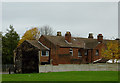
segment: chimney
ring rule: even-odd
[[[92,38],[93,40],[93,34],[91,33],[90,32],[88,38]]]
[[[65,36],[65,40],[70,43],[71,43],[71,33],[70,32],[66,32]]]
[[[61,36],[61,32],[59,30],[57,33],[57,36]]]
[[[102,34],[98,34],[97,38],[98,42],[101,42],[102,44],[103,38]]]

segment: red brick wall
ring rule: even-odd
[[[97,45],[96,48],[93,49],[92,54],[92,61],[94,61],[103,57],[101,55],[101,49],[105,46],[103,45],[105,44],[101,43]],[[96,56],[96,50],[99,50],[99,56]]]
[[[104,45],[102,43],[98,44],[94,49],[89,49],[88,51],[88,55],[86,56],[84,55],[85,51],[84,49],[72,48],[73,50],[73,56],[63,55],[61,54],[69,54],[69,49],[71,48],[60,48],[58,51],[58,55],[60,54],[63,56],[60,57],[59,55],[58,62],[59,60],[58,64],[71,64],[71,61],[72,59],[82,59],[82,62],[80,63],[88,63],[92,63],[92,62],[101,58],[102,58],[101,53],[101,47],[102,49]],[[78,51],[79,49],[82,55],[82,57],[78,57]],[[99,56],[96,56],[96,50],[99,50]],[[77,64],[81,62],[79,62],[79,60],[76,62],[75,63]]]
[[[58,51],[58,63],[61,64],[70,64],[71,63],[71,59],[72,57],[69,53],[69,48],[59,48]]]
[[[97,45],[96,48],[92,49],[94,50],[89,49],[88,51],[88,55],[86,57],[84,54],[85,50],[84,52],[84,49],[72,48],[73,50],[73,56],[69,55],[70,54],[69,51],[70,48],[62,48],[61,46],[61,48],[58,46],[56,46],[53,44],[43,36],[41,37],[40,37],[39,41],[43,44],[49,48],[50,48],[50,59],[52,59],[52,63],[53,65],[64,64],[71,64],[72,63],[71,60],[75,60],[74,61],[75,64],[86,63],[90,63],[96,60],[101,58],[102,57],[101,54],[101,49],[103,46],[103,44],[102,43]],[[78,50],[80,50],[82,54],[82,57],[78,57]],[[99,51],[99,56],[96,56],[95,54],[97,48]],[[80,61],[81,59],[81,63]]]
[[[50,59],[49,57],[50,61],[52,58],[52,64],[57,65],[58,64],[57,59],[57,50],[58,46],[56,46],[53,44],[43,36],[41,36],[39,40],[40,42],[49,48],[50,48]]]
[[[49,60],[49,56],[41,56],[40,59],[41,62],[48,62]]]
[[[73,50],[73,55],[74,56],[70,55],[69,50],[71,48],[59,48],[58,53],[58,63],[61,64],[70,64],[74,63],[75,64],[86,63],[86,57],[84,55],[84,51],[83,50],[85,49],[80,49],[81,50],[82,56],[83,57],[79,57],[78,55],[78,51],[79,49],[77,48],[72,48]],[[83,61],[80,61],[81,60]]]
[[[88,50],[88,54],[86,58],[88,59],[88,63],[91,63],[92,61],[92,56],[91,58],[92,54],[92,50]]]

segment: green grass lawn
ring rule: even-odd
[[[118,72],[116,71],[72,71],[68,72],[56,72],[42,73],[26,74],[3,74],[2,77],[2,81],[118,81]]]

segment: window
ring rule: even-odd
[[[99,50],[96,50],[96,56],[99,56]]]
[[[87,56],[88,54],[88,50],[85,50],[84,55]]]
[[[46,51],[46,56],[49,56],[49,51]]]
[[[42,51],[42,56],[49,56],[49,51]]]
[[[72,57],[73,55],[73,49],[70,49],[69,52]]]
[[[78,52],[78,56],[81,57],[82,57],[82,55],[79,49]]]

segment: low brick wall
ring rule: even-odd
[[[39,72],[55,72],[70,71],[118,71],[118,64],[108,64],[104,63],[106,64],[100,63],[98,64],[66,64],[62,65],[64,64],[59,64],[58,66],[48,65],[39,65]]]

